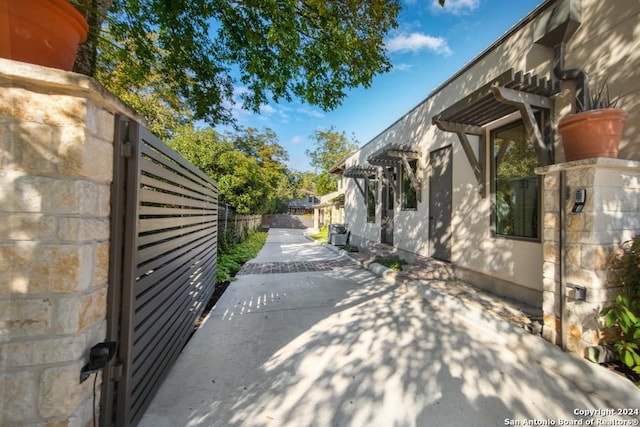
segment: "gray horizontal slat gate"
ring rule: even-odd
[[[123,152],[114,165],[113,213],[111,285],[114,289],[110,301],[109,337],[118,341],[118,360],[106,370],[109,381],[103,383],[103,420],[105,425],[132,426],[137,424],[162,380],[181,351],[193,330],[194,325],[214,291],[217,254],[217,184],[163,143],[140,124],[120,119],[116,135],[116,150]]]

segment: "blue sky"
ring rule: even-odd
[[[344,131],[348,136],[354,135],[360,145],[364,145],[424,99],[435,88],[495,41],[544,0],[447,0],[445,8],[441,8],[435,0],[404,0],[399,19],[399,27],[386,39],[386,49],[394,67],[391,72],[376,77],[369,89],[359,88],[351,90],[338,108],[328,112],[301,102],[264,104],[259,115],[240,110],[238,102],[233,112],[239,126],[261,129],[270,128],[278,135],[280,144],[289,152],[289,168],[299,171],[312,170],[304,151],[313,145],[311,136],[316,129],[328,129],[333,125],[338,132]],[[244,88],[238,87],[236,91],[240,94]]]

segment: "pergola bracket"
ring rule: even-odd
[[[389,183],[391,187],[397,202],[400,203],[400,193],[398,188],[398,184],[397,180],[394,180],[388,168],[386,167],[382,167],[383,175],[386,181],[386,183]]]
[[[554,158],[553,145],[545,143],[543,134],[538,125],[533,108],[533,107],[551,110],[552,106],[552,102],[549,98],[542,96],[515,90],[504,87],[493,87],[492,90],[497,100],[502,103],[512,105],[518,108],[521,114],[526,129],[529,136],[534,142],[537,154],[539,166],[547,166],[553,163]]]
[[[358,189],[362,195],[364,200],[366,200],[366,195],[365,191],[361,185],[360,184],[357,178],[354,178],[354,181]]]
[[[420,183],[416,177],[407,157],[406,153],[401,152],[397,154],[400,158],[410,180],[413,185],[416,192],[418,202],[422,202],[421,193],[422,193]]]
[[[435,123],[439,129],[448,132],[454,132],[458,137],[471,167],[473,171],[479,186],[479,192],[482,198],[486,197],[485,169],[482,155],[484,152],[484,133],[481,127],[474,126],[457,123],[446,122],[441,120],[436,120]],[[477,159],[467,135],[471,134],[479,136],[480,140],[479,154],[481,160]]]

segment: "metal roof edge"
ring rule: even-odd
[[[539,16],[543,12],[552,4],[559,0],[545,0],[522,18],[501,36],[485,49],[478,54],[442,83],[437,86],[421,101],[384,129],[358,149],[361,150],[371,143],[388,130],[394,126],[405,117],[422,105],[444,88],[467,71],[473,66],[489,54],[507,39],[519,30]]]

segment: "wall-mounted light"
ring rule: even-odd
[[[109,342],[102,342],[95,345],[91,348],[89,356],[89,362],[81,369],[80,378],[80,383],[84,382],[91,374],[100,371],[111,359],[115,353],[116,347],[116,342],[111,341]]]

